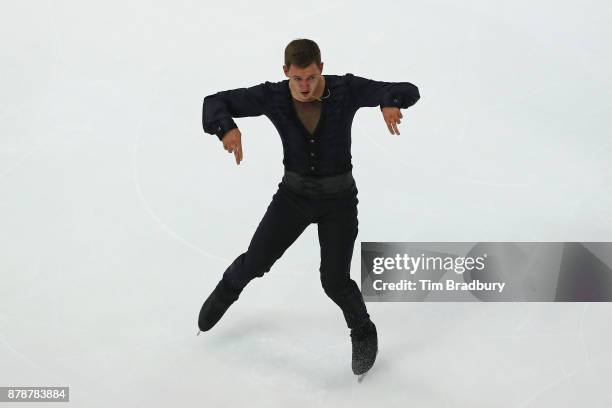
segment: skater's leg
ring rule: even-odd
[[[357,206],[358,200],[356,196],[350,196],[332,201],[331,207],[318,221],[318,232],[321,252],[320,276],[324,292],[341,308],[348,327],[352,329],[358,327],[370,319],[361,293],[357,284],[350,276],[350,269],[355,240],[358,233],[358,213]]]
[[[256,230],[250,241],[247,251],[239,255],[226,270],[223,275],[223,279],[236,289],[241,290],[253,279],[264,275],[301,234],[311,222],[308,205],[300,197],[281,186],[275,194]]]
[[[350,334],[352,347],[351,366],[354,374],[361,375],[370,370],[374,364],[378,350],[378,340],[376,327],[371,320],[361,293],[355,281],[350,278],[350,267],[355,240],[358,232],[357,204],[359,199],[355,196],[330,201],[329,207],[318,220],[319,239],[321,248],[321,280],[326,294],[342,309],[347,325],[351,330]]]
[[[302,201],[300,197],[280,187],[268,207],[253,236],[247,251],[238,256],[226,270],[222,278],[201,308],[198,320],[200,330],[205,331],[210,330],[221,318],[230,306],[238,299],[240,294],[249,281],[256,277],[260,277],[270,270],[274,263],[297,238],[310,223],[309,210],[306,202]]]

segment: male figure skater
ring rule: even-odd
[[[324,291],[340,308],[350,332],[352,347],[352,370],[357,376],[366,373],[374,363],[378,349],[377,330],[368,313],[359,288],[350,275],[350,267],[355,240],[358,232],[357,188],[351,170],[351,127],[353,118],[358,108],[380,106],[384,120],[391,134],[400,134],[397,125],[402,117],[400,109],[412,106],[420,98],[418,87],[408,82],[380,82],[352,75],[322,75],[323,65],[318,45],[310,39],[297,39],[290,42],[285,49],[284,72],[288,79],[280,82],[266,82],[250,87],[221,91],[203,98],[203,131],[217,136],[227,152],[233,153],[238,166],[243,158],[240,131],[232,118],[264,115],[276,126],[282,142],[284,155],[284,175],[273,198],[255,232],[246,251],[238,256],[226,269],[221,279],[201,308],[198,324],[201,331],[207,331],[215,325],[251,279],[263,276],[311,223],[317,223],[321,257],[320,278]]]

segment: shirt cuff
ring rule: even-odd
[[[227,117],[219,120],[216,127],[215,133],[219,139],[221,141],[227,132],[232,129],[238,127],[235,122],[231,117]]]
[[[401,96],[389,96],[384,98],[380,106],[381,110],[385,107],[394,107],[401,108],[403,105],[403,100]]]

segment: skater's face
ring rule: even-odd
[[[283,66],[285,74],[293,86],[293,88],[298,90],[304,97],[308,97],[316,88],[318,83],[321,79],[321,75],[323,67],[323,62],[319,65],[314,63],[304,68],[300,68],[292,64],[289,67]]]

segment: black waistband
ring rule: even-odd
[[[294,191],[305,195],[318,197],[329,196],[349,191],[355,187],[355,182],[351,170],[338,175],[318,177],[307,176],[285,169],[282,183]]]

